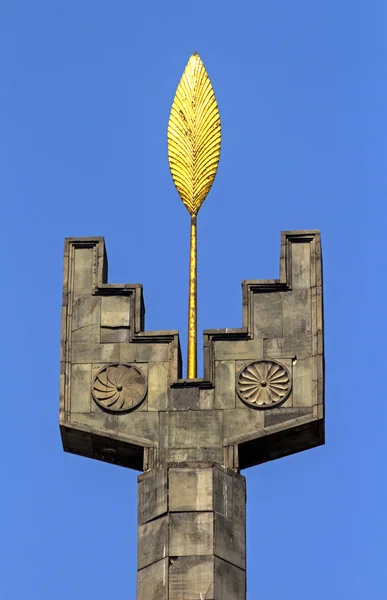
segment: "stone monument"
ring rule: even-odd
[[[104,238],[67,238],[65,242],[61,348],[60,426],[64,450],[142,472],[138,478],[138,554],[137,600],[246,600],[246,488],[241,469],[324,444],[324,380],[321,236],[316,230],[281,232],[280,279],[243,281],[242,286],[243,327],[239,329],[210,330],[204,331],[204,377],[196,378],[196,215],[214,180],[220,154],[220,119],[212,86],[198,54],[191,57],[176,92],[168,129],[169,159],[174,183],[191,216],[190,290],[188,352],[188,378],[183,378],[178,331],[145,332],[143,292],[141,284],[109,284]]]

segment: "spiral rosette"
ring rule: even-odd
[[[290,374],[287,368],[279,362],[271,360],[261,360],[250,363],[241,370],[237,379],[237,393],[242,400],[252,406],[257,407],[266,408],[281,403],[289,396],[291,389],[291,381]]]
[[[129,410],[140,404],[144,398],[147,390],[145,377],[139,369],[131,365],[120,364],[106,366],[99,371],[94,379],[92,387],[92,394],[94,399],[98,405],[105,409],[116,412],[120,412]]]

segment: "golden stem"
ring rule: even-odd
[[[188,349],[187,372],[187,379],[195,379],[197,376],[197,238],[196,215],[191,215],[190,255],[189,299],[188,322]]]

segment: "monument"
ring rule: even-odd
[[[204,376],[197,379],[196,352],[196,223],[198,211],[213,183],[219,161],[221,132],[218,108],[211,84],[199,55],[191,56],[176,92],[168,128],[168,152],[173,182],[191,217],[191,233],[187,378],[183,378],[178,331],[145,332],[143,295],[141,284],[108,284],[107,256],[103,238],[67,238],[65,242],[61,350],[60,426],[64,450],[140,471],[138,481],[137,600],[246,600],[246,487],[242,469],[324,444],[324,383],[321,237],[318,231],[282,231],[279,279],[243,281],[242,286],[243,323],[240,329],[208,330],[204,332]]]

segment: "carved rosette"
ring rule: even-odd
[[[94,399],[99,406],[110,411],[121,412],[132,409],[139,405],[145,397],[147,390],[146,380],[144,375],[138,368],[131,365],[123,364],[114,364],[102,368],[96,375],[93,381],[92,388],[92,394]]]
[[[239,397],[246,403],[251,406],[258,408],[266,408],[271,407],[283,402],[289,396],[291,389],[291,377],[287,368],[282,364],[273,360],[259,360],[246,365],[239,373],[236,386]]]

